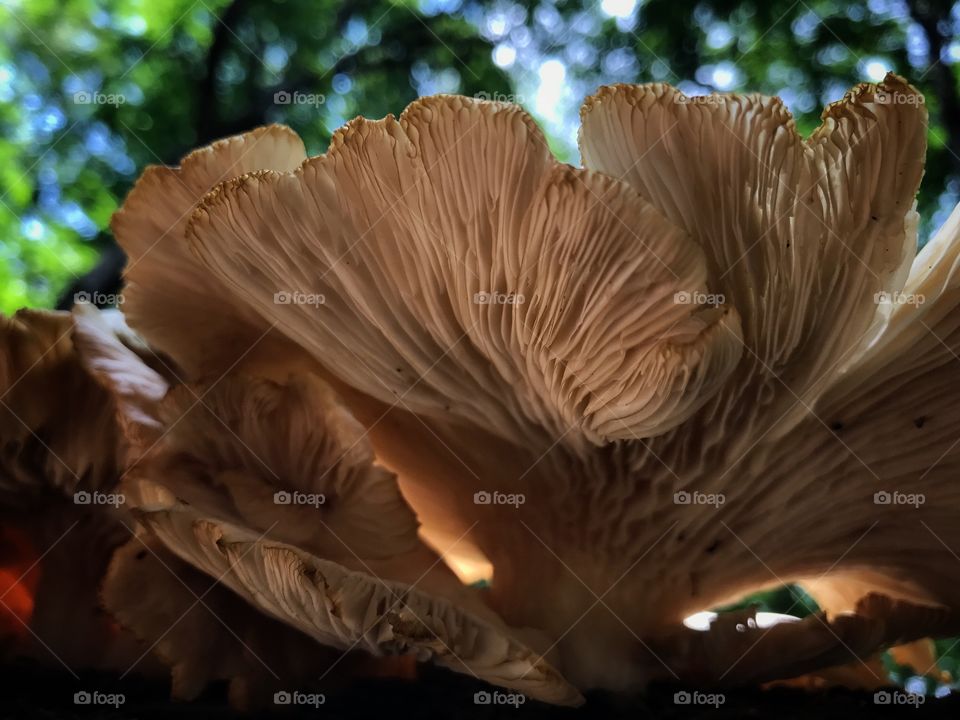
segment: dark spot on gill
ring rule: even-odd
[[[925,416],[921,416],[914,419],[913,423],[915,427],[919,429],[923,427],[926,422],[928,418]]]
[[[721,543],[719,539],[714,541],[706,548],[705,552],[708,554],[713,554],[717,550]]]
[[[844,428],[844,423],[840,421],[836,421],[832,423],[829,426],[832,431],[836,433],[842,431]]]

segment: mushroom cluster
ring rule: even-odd
[[[107,432],[72,426],[110,447],[77,440],[123,494],[130,527],[102,580],[102,602],[129,633],[155,645],[181,696],[192,697],[212,678],[227,678],[239,704],[275,686],[275,666],[300,679],[327,675],[351,649],[428,660],[549,703],[578,705],[586,689],[636,690],[659,678],[700,683],[749,683],[833,672],[881,684],[878,650],[960,632],[960,450],[960,209],[918,255],[915,197],[923,170],[927,118],[922,95],[891,74],[879,85],[860,85],[824,112],[822,126],[803,140],[779,98],[727,95],[689,98],[667,85],[604,86],[581,108],[581,168],[557,162],[535,122],[518,106],[448,95],[419,99],[397,118],[356,119],[336,132],[325,155],[310,158],[291,129],[270,125],[193,152],[176,168],[148,167],[113,220],[114,233],[129,257],[122,310],[134,336],[89,306],[36,324],[63,324],[81,379],[63,377],[62,386],[96,393]],[[767,627],[750,610],[718,614],[706,628],[685,626],[686,617],[785,582],[802,584],[824,612]],[[3,419],[3,493],[23,474],[8,468],[8,449],[41,429],[42,388],[20,423]],[[73,488],[47,459],[28,468],[46,488]],[[204,587],[215,612],[176,619]],[[5,346],[0,381],[17,383],[17,349]]]

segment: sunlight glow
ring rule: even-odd
[[[542,116],[551,120],[557,119],[560,115],[559,106],[563,91],[566,78],[566,67],[561,61],[553,59],[543,62],[539,69],[540,84],[537,91],[535,102],[535,109]]]
[[[716,612],[708,611],[702,611],[693,614],[684,619],[683,623],[687,628],[698,631],[708,631],[712,622],[717,619],[718,615]],[[785,622],[799,622],[800,618],[790,615],[768,612],[756,612],[756,627],[760,629],[766,629]]]
[[[863,72],[871,82],[881,82],[884,78],[891,68],[883,61],[874,59],[869,61],[865,64]]]
[[[602,0],[601,7],[602,11],[607,15],[611,17],[622,18],[629,18],[633,13],[637,4],[637,0]]]

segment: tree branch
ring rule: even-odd
[[[957,89],[957,83],[951,67],[941,62],[940,58],[945,46],[945,39],[939,29],[950,21],[951,4],[942,0],[906,0],[912,19],[920,25],[928,42],[929,48],[931,81],[939,100],[941,122],[947,131],[946,144],[950,154],[949,161],[955,173],[960,171],[960,96]]]

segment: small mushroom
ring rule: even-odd
[[[0,316],[0,521],[5,541],[0,566],[16,568],[4,577],[13,584],[3,588],[0,609],[13,639],[4,645],[4,655],[27,656],[48,665],[73,669],[124,669],[143,652],[133,637],[117,628],[100,606],[99,589],[113,551],[128,539],[134,522],[126,510],[117,486],[126,458],[127,447],[117,423],[115,400],[85,367],[78,351],[77,327],[68,312],[21,311],[9,318]],[[111,312],[98,318],[102,332],[135,344],[119,313]],[[16,588],[26,596],[22,613],[9,606]],[[143,665],[143,672],[157,671],[157,665],[148,659]],[[7,537],[19,538],[19,542],[7,545]]]
[[[276,691],[306,686],[320,675],[339,676],[365,671],[362,658],[342,658],[342,653],[320,645],[289,625],[272,619],[213,578],[176,556],[144,527],[114,554],[103,588],[104,603],[118,620],[142,639],[147,651],[158,653],[171,668],[173,697],[184,700],[194,700],[213,679],[228,679],[231,703],[237,707],[250,710],[267,705]],[[134,659],[124,671],[139,670],[140,662]]]
[[[378,655],[411,655],[560,704],[575,704],[582,698],[546,661],[547,650],[530,650],[526,642],[548,643],[533,633],[507,627],[473,589],[467,588],[417,536],[417,522],[392,473],[376,464],[362,428],[318,375],[292,374],[284,383],[235,371],[208,383],[174,384],[159,398],[154,392],[163,379],[144,365],[137,371],[128,367],[137,357],[103,334],[100,342],[84,342],[84,361],[115,394],[131,447],[131,462],[121,486],[139,522],[172,553],[212,577],[217,585],[216,602],[233,609],[236,605],[218,589],[225,586],[262,612],[341,652],[359,649]],[[182,592],[160,593],[147,608],[129,590],[143,573],[130,544],[115,558],[105,589],[106,607],[145,641],[160,633],[159,652],[173,668],[176,694],[191,698],[212,678],[229,677],[245,704],[266,679],[250,661],[205,661],[210,648],[190,641],[196,634],[180,629],[165,639],[160,627],[186,599]],[[241,635],[259,643],[264,625],[254,614],[229,610]],[[319,665],[333,665],[338,660],[315,650],[309,654]],[[208,618],[192,617],[186,628],[211,624]],[[226,646],[234,643],[215,627],[215,634]],[[291,675],[305,678],[302,665]]]

